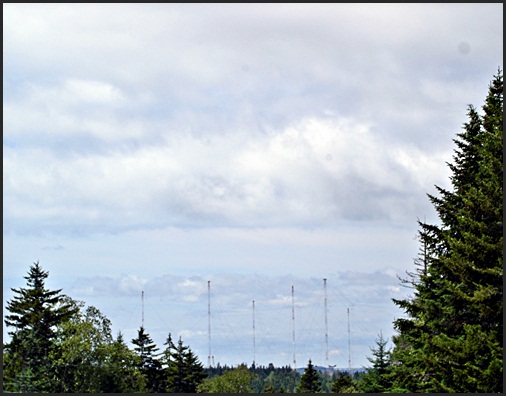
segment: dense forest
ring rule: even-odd
[[[290,367],[258,366],[218,367],[205,368],[193,351],[181,338],[174,340],[169,332],[163,346],[157,346],[142,325],[129,347],[121,332],[113,336],[109,319],[96,308],[63,294],[61,289],[49,290],[44,282],[50,274],[37,262],[30,266],[24,288],[12,289],[15,295],[6,305],[5,325],[10,329],[8,342],[3,342],[3,392],[142,393],[283,393],[290,393],[469,392],[503,392],[503,76],[499,70],[490,85],[481,114],[471,105],[468,109],[468,119],[454,141],[456,146],[452,163],[447,163],[451,170],[452,191],[437,187],[437,195],[427,195],[439,216],[440,224],[429,224],[419,221],[420,250],[412,271],[400,278],[400,283],[413,289],[410,298],[393,301],[406,315],[392,323],[396,333],[392,340],[393,348],[387,348],[388,341],[379,334],[368,358],[372,365],[362,373],[333,372],[324,374],[309,361],[302,374]]]

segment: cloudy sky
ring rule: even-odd
[[[297,366],[326,363],[323,278],[327,278],[328,363],[339,367],[364,366],[380,330],[388,338],[393,334],[392,321],[403,314],[390,300],[408,295],[396,278],[412,268],[417,252],[417,220],[438,221],[425,193],[435,193],[434,185],[450,187],[447,161],[452,161],[453,140],[465,121],[468,103],[481,108],[490,81],[503,60],[503,4],[107,4],[3,4],[3,283],[4,303],[12,297],[11,287],[21,287],[30,264],[38,260],[50,274],[48,285],[100,309],[127,340],[134,337],[142,319],[141,291],[145,292],[145,328],[160,347],[169,332],[182,338],[208,364],[208,280],[211,286],[211,353],[220,364],[251,363],[293,365],[293,323]],[[291,286],[294,290],[294,322],[292,318]]]

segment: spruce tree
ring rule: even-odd
[[[407,318],[397,319],[394,325],[399,334],[394,337],[393,369],[394,390],[441,392],[503,392],[503,257],[502,253],[503,231],[503,157],[502,153],[503,111],[503,78],[500,70],[490,85],[481,116],[473,106],[468,107],[468,120],[454,141],[456,145],[454,161],[450,164],[452,191],[435,186],[439,195],[428,195],[441,221],[436,225],[419,222],[421,239],[425,245],[425,269],[410,280],[415,290],[412,298],[393,301],[407,313]]]
[[[388,340],[383,338],[381,331],[376,341],[377,348],[370,348],[374,357],[366,357],[373,365],[372,367],[367,369],[366,373],[363,375],[358,383],[358,387],[361,392],[368,393],[380,393],[389,390],[391,387],[391,382],[389,376],[391,365],[390,355],[391,353],[390,349],[387,349]]]
[[[351,393],[354,391],[356,391],[353,382],[352,378],[348,372],[339,372],[336,376],[331,389],[332,393]]]
[[[168,392],[175,393],[195,393],[198,385],[200,385],[205,377],[204,368],[202,364],[189,346],[184,346],[180,337],[177,346],[173,342],[170,333],[164,345],[168,345],[164,352],[164,362],[166,365],[166,388]]]
[[[3,377],[5,389],[14,391],[31,392],[35,391],[46,392],[53,392],[51,377],[53,366],[49,355],[54,346],[57,327],[77,313],[78,309],[64,302],[64,295],[60,294],[62,290],[50,290],[46,288],[45,282],[49,274],[37,262],[29,268],[28,275],[24,277],[27,281],[27,288],[11,289],[16,295],[7,304],[6,309],[11,314],[5,315],[5,324],[14,329],[8,333],[12,338],[4,347],[4,368]]]
[[[164,378],[161,361],[158,358],[158,354],[156,353],[159,349],[145,330],[142,325],[139,329],[137,338],[132,339],[132,343],[135,345],[134,350],[140,359],[138,362],[138,367],[145,378],[146,384],[146,390],[149,392],[164,392],[165,388],[164,383]]]
[[[316,393],[320,392],[321,388],[321,384],[320,377],[312,364],[311,359],[309,359],[308,365],[305,370],[301,377],[300,382],[298,389],[298,393]]]

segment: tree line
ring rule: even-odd
[[[45,281],[49,275],[37,261],[29,268],[26,288],[13,289],[16,295],[7,304],[6,325],[15,329],[10,332],[11,340],[3,345],[3,392],[39,393],[209,393],[290,393],[316,389],[316,385],[308,385],[314,378],[306,379],[313,367],[310,360],[307,371],[302,376],[289,366],[277,368],[271,364],[266,367],[253,365],[248,368],[244,364],[237,367],[219,366],[205,369],[190,347],[185,345],[180,337],[176,343],[169,332],[161,352],[142,325],[131,342],[133,348],[128,347],[121,332],[113,338],[110,320],[96,308],[75,300],[57,290],[46,289]],[[337,377],[325,376],[315,371],[319,389],[331,390]]]
[[[121,332],[113,338],[110,320],[96,308],[61,293],[62,289],[50,290],[46,288],[45,281],[49,275],[37,261],[30,267],[26,278],[28,287],[13,289],[15,296],[7,304],[6,325],[13,328],[10,341],[3,344],[3,391],[27,393],[174,393],[290,393],[314,389],[330,391],[336,387],[337,376],[327,376],[315,371],[314,378],[306,379],[313,368],[311,360],[303,376],[289,366],[277,368],[270,364],[266,367],[253,365],[249,368],[244,364],[235,367],[221,366],[205,368],[189,346],[185,345],[180,337],[175,343],[170,332],[161,351],[142,325],[131,342],[133,348],[128,347]],[[316,378],[318,385],[308,385]]]
[[[404,311],[405,317],[394,320],[393,348],[387,348],[388,342],[380,333],[369,359],[372,365],[364,373],[352,376],[348,373],[322,374],[309,362],[302,375],[290,368],[259,367],[242,365],[235,368],[221,367],[205,369],[193,351],[180,339],[176,343],[169,332],[161,352],[142,326],[132,341],[133,349],[128,348],[121,332],[113,338],[110,321],[99,310],[44,286],[48,274],[37,262],[29,268],[26,288],[12,289],[15,295],[7,304],[5,323],[11,329],[9,342],[3,344],[3,391],[14,392],[87,393],[111,392],[180,393],[298,392],[305,393],[332,392],[336,393],[425,392],[494,393],[503,390],[503,79],[500,69],[490,84],[481,115],[471,104],[468,108],[468,119],[455,139],[453,162],[447,164],[451,171],[451,191],[436,186],[437,195],[427,194],[439,217],[438,225],[418,221],[420,249],[413,270],[400,279],[401,284],[412,289],[411,297],[392,302]]]
[[[10,314],[5,317],[6,325],[15,329],[10,332],[11,341],[3,345],[3,390],[11,392],[85,393],[162,392],[193,393],[204,378],[203,366],[189,346],[184,345],[181,338],[175,343],[169,333],[161,353],[142,325],[138,330],[137,337],[131,340],[134,348],[129,349],[121,332],[113,338],[110,320],[93,306],[85,307],[84,302],[74,300],[57,290],[49,290],[44,286],[48,274],[37,262],[29,268],[26,288],[13,289],[16,295],[6,306]]]

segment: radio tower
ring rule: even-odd
[[[209,349],[208,356],[208,367],[211,367],[211,318],[210,298],[210,285],[211,281],[208,281],[208,345]]]
[[[256,357],[256,349],[255,330],[255,302],[253,299],[252,304],[253,320],[252,324],[253,322],[253,365],[255,365]]]
[[[350,334],[350,323],[349,308],[347,308],[348,327],[348,348],[349,352],[348,363],[348,367],[351,371],[351,351]]]
[[[142,291],[141,294],[142,308],[142,312],[141,325],[144,329],[144,291]]]
[[[327,282],[326,284],[327,279],[325,278],[323,279],[324,283],[324,305],[325,325],[325,338],[326,352],[325,356],[326,368],[329,367],[328,362],[328,328],[327,307]]]
[[[292,303],[292,334],[293,354],[293,359],[294,371],[296,368],[296,361],[295,342],[295,316],[294,311],[295,313],[294,304],[294,287],[293,284],[291,289]]]

